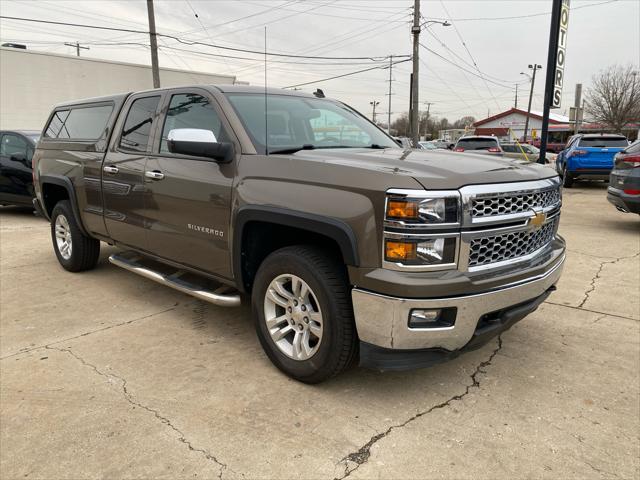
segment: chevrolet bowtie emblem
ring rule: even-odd
[[[529,219],[528,225],[527,225],[529,229],[534,231],[539,229],[545,224],[546,220],[547,217],[545,213],[540,211],[541,212],[535,212],[535,215]]]

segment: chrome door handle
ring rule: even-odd
[[[145,173],[145,177],[155,180],[160,180],[164,179],[164,174],[158,171],[146,171]]]
[[[116,167],[110,166],[104,166],[103,169],[104,172],[112,174],[117,174],[119,171],[120,170]]]

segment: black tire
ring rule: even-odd
[[[67,200],[62,200],[57,203],[52,211],[51,220],[51,234],[53,246],[57,259],[64,269],[73,272],[78,272],[93,269],[97,263],[100,251],[100,243],[98,240],[85,236],[80,229],[76,221],[70,202]],[[61,253],[56,238],[56,225],[58,218],[62,216],[68,225],[71,238],[71,251],[70,255]]]
[[[252,299],[253,316],[258,337],[265,352],[275,366],[289,376],[302,382],[312,384],[321,382],[338,374],[353,364],[358,354],[358,341],[354,321],[350,287],[345,266],[332,254],[319,248],[311,246],[293,246],[283,248],[272,253],[260,265],[253,284]],[[316,352],[307,360],[295,360],[284,354],[271,337],[265,321],[265,296],[271,282],[279,276],[287,274],[295,275],[308,284],[317,300],[322,316],[323,334]]]
[[[563,185],[565,188],[569,188],[573,187],[574,179],[571,173],[567,171],[566,167],[566,163],[563,169],[563,176],[562,174]]]

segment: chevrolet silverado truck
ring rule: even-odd
[[[272,363],[294,379],[317,384],[355,364],[386,370],[426,367],[479,347],[536,309],[555,288],[563,267],[566,242],[557,234],[562,197],[559,176],[547,167],[525,161],[446,152],[404,149],[380,129],[345,103],[299,92],[243,86],[197,86],[144,91],[56,105],[45,126],[33,160],[36,208],[50,221],[53,250],[63,268],[74,273],[90,269],[98,262],[101,241],[117,248],[110,263],[213,304],[234,307],[250,296],[257,335]]]

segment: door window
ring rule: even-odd
[[[225,132],[218,114],[209,100],[204,96],[192,93],[186,93],[182,94],[176,94],[172,96],[165,120],[160,147],[160,153],[169,153],[167,142],[168,135],[171,130],[184,128],[209,130],[214,134],[218,142],[224,142],[228,141],[228,137]]]
[[[5,134],[2,138],[0,149],[0,154],[11,157],[11,155],[20,154],[27,155],[28,145],[27,141],[21,137],[17,135],[11,134]]]
[[[120,139],[120,148],[131,151],[146,152],[149,144],[149,139],[153,124],[160,96],[154,96],[152,97],[145,97],[137,99],[132,103],[126,118]]]

